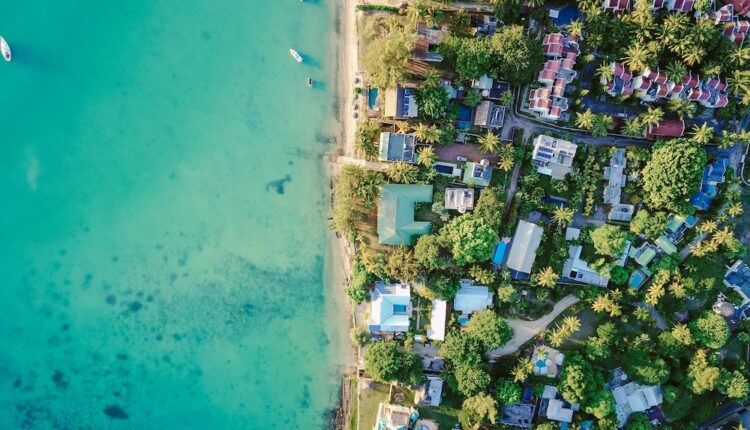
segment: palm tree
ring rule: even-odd
[[[385,171],[386,175],[392,182],[407,184],[415,184],[418,180],[419,170],[417,166],[402,162],[392,163]]]
[[[607,81],[609,81],[613,79],[614,75],[614,71],[612,67],[610,65],[606,64],[602,64],[598,69],[597,67],[597,73],[600,77],[601,78]]]
[[[562,227],[572,224],[575,213],[575,209],[568,207],[558,206],[554,209],[552,219],[558,224]]]
[[[685,117],[692,118],[696,110],[696,104],[688,100],[682,99],[676,99],[668,101],[667,108],[674,113],[676,113],[681,120],[684,120]]]
[[[552,268],[548,266],[536,274],[536,280],[537,284],[544,287],[551,288],[555,286],[558,279],[559,279],[559,275],[556,274]]]
[[[708,144],[711,140],[713,136],[714,129],[708,125],[705,121],[701,126],[693,125],[692,132],[692,139],[696,142],[702,145]]]
[[[416,0],[411,2],[410,2],[406,9],[405,13],[408,21],[411,25],[416,26],[418,22],[419,22],[428,15],[429,11],[427,4],[424,0]]]
[[[646,68],[651,59],[651,54],[646,47],[639,43],[633,43],[626,51],[625,57],[623,60],[624,65],[628,66],[629,69],[639,71]]]
[[[436,155],[432,146],[429,146],[422,148],[418,155],[418,160],[419,164],[429,168],[433,165],[436,159]]]
[[[511,155],[505,154],[500,154],[499,156],[498,163],[498,167],[505,172],[509,171],[513,168],[514,164],[514,158],[512,154]]]
[[[641,123],[647,126],[651,126],[651,125],[655,126],[659,124],[664,117],[664,113],[662,109],[658,107],[649,107],[646,112],[641,113],[640,119]]]
[[[670,80],[674,82],[681,82],[682,78],[687,74],[687,70],[686,66],[682,63],[678,61],[674,61],[666,66],[664,70],[666,77]]]
[[[428,136],[430,127],[427,125],[423,123],[418,123],[414,128],[413,134],[417,140],[422,141],[426,141],[427,137]]]
[[[644,128],[640,121],[637,117],[634,117],[626,119],[622,128],[622,133],[627,136],[634,137],[642,137]]]
[[[693,343],[693,339],[692,334],[688,326],[684,324],[676,324],[673,328],[671,332],[675,339],[685,345],[689,345]]]
[[[515,382],[524,382],[533,371],[533,363],[530,357],[525,357],[527,358],[520,359],[518,364],[514,367],[511,373],[514,377]]]
[[[721,74],[723,69],[722,65],[718,63],[713,62],[709,62],[709,63],[704,64],[702,70],[703,75],[710,76],[717,76]]]
[[[685,63],[689,66],[693,66],[697,64],[701,63],[705,55],[705,49],[701,47],[695,47],[697,48],[687,50],[682,54],[682,58]]]
[[[567,31],[570,35],[575,36],[579,36],[579,37],[583,35],[583,24],[580,20],[576,19],[568,24],[567,29]]]
[[[743,67],[750,62],[750,46],[741,47],[734,44],[734,48],[730,54],[729,57],[734,64],[738,67]]]
[[[581,322],[579,318],[575,316],[568,316],[563,319],[562,328],[565,333],[570,334],[577,332],[581,327]]]
[[[671,34],[679,34],[683,32],[688,29],[690,22],[689,18],[685,15],[681,14],[670,14],[663,20],[663,27],[665,32]]]
[[[609,131],[613,129],[614,125],[612,117],[607,115],[601,114],[597,114],[593,120],[593,124],[591,129],[592,135],[596,136],[603,137],[607,135]]]
[[[562,345],[565,340],[567,336],[561,329],[556,329],[549,332],[548,337],[549,341],[552,346],[556,348]]]
[[[397,121],[395,125],[399,133],[403,134],[407,134],[409,132],[410,128],[410,124],[406,121]]]
[[[750,70],[735,70],[730,77],[727,78],[727,83],[731,91],[736,95],[745,95],[750,93]]]
[[[593,127],[594,113],[590,110],[592,109],[588,109],[584,112],[580,113],[582,112],[577,113],[575,122],[577,127],[582,129],[589,130]]]
[[[715,231],[718,227],[717,223],[715,221],[711,220],[705,220],[698,226],[698,230],[702,233],[711,233]]]
[[[669,285],[669,290],[673,297],[677,299],[681,299],[686,297],[687,293],[683,283],[677,280],[676,280]]]
[[[480,135],[477,140],[481,151],[483,152],[488,153],[493,153],[497,152],[500,144],[500,138],[489,130],[484,135]]]
[[[731,243],[734,239],[734,235],[732,231],[728,227],[724,227],[724,228],[715,232],[713,236],[713,242],[714,240],[718,245]]]
[[[650,317],[651,315],[648,310],[642,307],[636,307],[633,314],[634,314],[635,318],[641,321],[647,321]]]
[[[432,144],[437,143],[439,139],[441,134],[440,130],[437,126],[433,125],[434,126],[430,126],[425,137],[425,142],[428,143]]]
[[[727,207],[727,211],[728,215],[732,218],[735,218],[741,215],[742,215],[743,211],[744,211],[742,206],[740,202],[734,202],[728,209]]]

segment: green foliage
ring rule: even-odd
[[[369,340],[369,332],[365,329],[354,326],[350,332],[350,336],[352,343],[360,347],[361,347],[367,344]]]
[[[464,104],[470,107],[475,107],[480,104],[482,100],[482,96],[477,89],[470,88],[466,93],[463,99]]]
[[[619,331],[615,325],[611,322],[606,322],[599,325],[596,331],[597,335],[587,338],[585,350],[587,356],[593,360],[607,358],[611,355],[611,346],[616,343],[620,335]]]
[[[610,280],[614,285],[621,286],[625,285],[629,279],[630,273],[626,268],[619,266],[615,266],[610,269],[609,274],[610,276]]]
[[[365,11],[382,11],[395,13],[399,13],[399,8],[390,6],[379,5],[360,4],[356,6],[358,10]]]
[[[398,25],[388,25],[378,38],[372,41],[367,48],[362,58],[362,65],[368,73],[368,80],[371,85],[381,88],[386,88],[404,80],[407,74],[406,70],[410,59],[415,35],[409,30]]]
[[[441,347],[440,354],[446,360],[445,375],[446,382],[452,390],[466,397],[472,396],[485,390],[489,384],[490,378],[482,358],[482,345],[477,339],[465,335],[460,332],[449,332]]]
[[[649,430],[654,429],[648,418],[645,414],[637,413],[632,413],[629,417],[626,425],[624,430]]]
[[[579,403],[584,407],[588,406],[591,398],[597,388],[597,382],[591,365],[580,355],[576,353],[572,353],[567,356],[558,390],[565,400],[574,403]]]
[[[419,168],[415,165],[403,162],[397,162],[389,165],[385,171],[386,175],[392,182],[406,184],[413,184],[419,181]]]
[[[588,406],[584,410],[585,412],[594,416],[598,419],[602,419],[609,416],[613,415],[615,411],[615,403],[613,395],[611,391],[606,389],[601,389],[594,394],[591,399]]]
[[[729,328],[725,319],[721,316],[713,312],[704,311],[699,318],[691,322],[689,326],[695,340],[698,344],[704,347],[714,349],[720,348],[725,344],[729,337]]]
[[[648,237],[653,240],[661,236],[666,228],[668,221],[668,214],[662,211],[658,211],[652,214],[645,209],[640,209],[633,218],[630,224],[630,231],[636,234],[644,234]]]
[[[354,166],[348,165],[343,167],[335,182],[333,193],[334,199],[332,211],[333,219],[333,226],[339,231],[346,234],[351,234],[363,220],[367,212],[374,208],[384,179],[380,173]]]
[[[431,234],[420,236],[414,248],[414,256],[421,266],[423,268],[427,270],[437,270],[445,267],[448,263],[443,251],[444,248],[439,236]]]
[[[508,379],[501,379],[497,381],[495,391],[495,398],[500,405],[507,405],[516,403],[521,400],[522,392],[521,388],[515,381]]]
[[[660,357],[652,355],[639,348],[633,348],[628,351],[626,363],[626,372],[635,380],[645,385],[659,385],[665,383],[669,378],[671,370],[665,361]]]
[[[431,272],[425,283],[425,295],[431,299],[435,299],[452,300],[459,288],[459,283],[455,276],[451,273],[439,272]]]
[[[455,218],[445,225],[441,232],[441,234],[451,251],[455,263],[462,266],[465,265],[489,260],[492,256],[494,252],[494,247],[498,240],[498,236],[495,229],[483,219],[473,214],[468,214]]]
[[[386,270],[390,278],[406,283],[414,282],[419,277],[419,262],[415,259],[414,254],[410,249],[404,246],[399,246],[394,249],[389,256]]]
[[[494,399],[490,396],[483,393],[466,399],[462,405],[462,409],[459,415],[459,420],[464,429],[471,430],[477,430],[487,424],[494,424],[497,419],[497,405]]]
[[[643,182],[644,200],[646,204],[653,208],[662,208],[679,213],[688,213],[692,210],[687,200],[699,187],[707,159],[706,151],[697,143],[690,139],[675,139],[656,143],[650,159],[643,170]]]
[[[737,400],[743,400],[747,398],[748,392],[750,385],[747,379],[743,373],[739,371],[729,372],[723,369],[718,386],[720,392],[730,398]]]
[[[445,116],[446,109],[448,105],[448,93],[437,80],[428,80],[421,88],[417,89],[416,94],[417,101],[420,116],[433,120],[441,118]]]
[[[372,343],[367,349],[364,358],[366,371],[377,381],[387,383],[396,380],[408,384],[420,384],[424,379],[422,372],[422,360],[418,354],[407,351],[402,351],[396,342],[390,341]]]
[[[503,210],[505,201],[505,196],[504,191],[494,187],[492,188],[487,188],[482,191],[474,209],[473,216],[483,219],[491,228],[497,230],[501,227],[502,223]]]
[[[489,268],[485,268],[479,265],[475,265],[470,268],[468,272],[470,277],[479,284],[484,285],[488,285],[493,284],[497,281],[498,275],[497,271],[493,269]]]
[[[453,378],[448,378],[449,385],[451,385],[451,381],[455,379],[455,390],[461,395],[466,397],[473,396],[486,390],[490,382],[490,377],[486,369],[486,365],[483,364],[475,366],[460,363],[457,364],[453,373]]]
[[[347,295],[356,303],[362,303],[367,298],[369,290],[369,286],[375,279],[375,277],[367,271],[363,264],[356,258],[353,264],[351,274],[351,278],[347,286]]]
[[[501,318],[491,310],[485,310],[474,313],[465,330],[465,335],[474,338],[482,344],[484,349],[493,349],[498,348],[508,342],[512,336],[512,330],[505,320]]]
[[[691,391],[696,394],[700,394],[714,390],[719,379],[720,373],[720,369],[709,364],[707,359],[705,350],[697,350],[688,368],[688,381]]]
[[[592,241],[597,253],[604,256],[613,257],[618,257],[622,255],[627,239],[627,234],[617,226],[609,224],[605,224],[596,228],[591,234]]]

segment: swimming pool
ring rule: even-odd
[[[378,94],[378,89],[376,88],[371,87],[368,91],[368,105],[369,109],[373,109],[376,106]]]

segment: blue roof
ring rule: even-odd
[[[497,265],[501,265],[505,262],[505,258],[507,253],[508,245],[505,241],[500,241],[496,246],[494,255],[492,260],[493,264]]]
[[[692,206],[701,211],[706,211],[710,208],[713,198],[702,192],[698,192],[691,197],[690,202]]]

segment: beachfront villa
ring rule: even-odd
[[[377,224],[378,238],[380,244],[397,246],[402,245],[411,245],[413,236],[429,234],[431,226],[431,222],[415,221],[414,216],[414,204],[420,202],[432,202],[433,192],[433,185],[426,185],[384,184],[381,190],[378,212]]]
[[[372,430],[406,430],[410,428],[412,423],[413,423],[418,419],[419,415],[416,409],[412,407],[381,402],[378,407],[378,411],[375,425]]]
[[[396,85],[387,89],[385,95],[384,116],[398,120],[402,120],[412,118],[418,117],[418,107],[416,97],[416,88],[407,88],[400,85]]]
[[[380,133],[379,148],[379,161],[402,162],[413,164],[417,159],[417,154],[415,150],[416,144],[416,138],[412,135],[408,134],[385,132]]]
[[[534,148],[532,154],[532,163],[536,166],[539,173],[559,180],[564,179],[566,175],[571,173],[573,169],[573,161],[577,149],[577,145],[571,142],[545,135],[538,135],[533,142]]]
[[[395,284],[387,285],[381,281],[377,281],[374,288],[371,292],[371,299],[370,314],[368,324],[369,332],[384,333],[404,333],[408,331],[410,323],[410,319],[412,311],[410,288],[409,284]]]
[[[492,306],[493,302],[493,295],[486,286],[482,286],[474,285],[473,281],[464,279],[460,280],[460,288],[454,298],[454,310],[460,312],[459,323],[463,325],[468,322],[468,318],[472,313],[486,309]]]
[[[431,308],[430,325],[427,331],[427,338],[436,341],[443,341],[445,338],[445,333],[447,313],[447,301],[436,299],[432,301]]]
[[[475,190],[470,188],[445,188],[445,209],[457,210],[460,213],[464,213],[468,210],[472,210],[474,207],[474,200]]]
[[[515,279],[529,279],[533,265],[536,258],[536,252],[541,242],[543,232],[543,228],[537,225],[521,219],[516,229],[515,234],[511,242],[511,246],[506,265],[511,272],[511,276]]]
[[[467,184],[479,187],[485,187],[489,186],[492,176],[493,168],[489,161],[483,158],[479,163],[473,162],[466,162],[463,178],[463,182]]]

